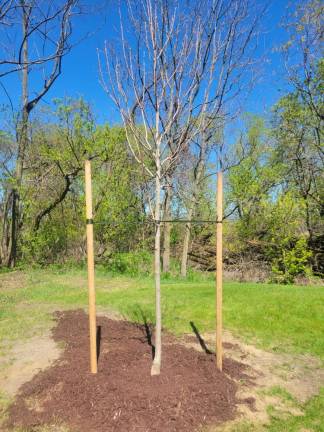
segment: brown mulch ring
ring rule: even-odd
[[[164,334],[161,376],[151,377],[152,347],[150,343],[150,334],[148,326],[100,317],[97,323],[101,330],[100,351],[97,376],[89,373],[88,329],[88,319],[83,310],[56,313],[57,325],[52,332],[55,341],[66,346],[59,359],[49,368],[40,372],[29,382],[22,386],[13,404],[9,407],[7,427],[21,426],[27,429],[59,421],[68,426],[72,431],[87,432],[164,432],[187,432],[194,431],[205,425],[221,423],[235,418],[237,403],[243,403],[236,398],[237,385],[236,381],[246,378],[243,365],[230,359],[225,359],[223,374],[215,368],[215,357],[181,345],[170,335]],[[251,399],[245,402],[251,404]]]

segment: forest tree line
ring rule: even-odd
[[[22,103],[18,111],[8,105],[3,105],[0,135],[0,267],[11,267],[20,264],[84,263],[86,253],[84,178],[84,159],[91,158],[93,178],[95,248],[96,261],[113,271],[153,272],[152,255],[156,238],[156,204],[161,215],[160,231],[162,273],[187,275],[194,268],[206,271],[215,270],[215,173],[218,168],[217,156],[221,151],[224,176],[224,265],[229,278],[267,280],[290,283],[299,278],[322,277],[324,272],[323,204],[324,200],[322,132],[323,128],[323,90],[324,62],[319,50],[324,33],[320,24],[323,8],[319,2],[311,1],[301,8],[295,22],[288,26],[291,33],[282,51],[287,58],[287,80],[290,88],[272,108],[270,114],[263,117],[246,113],[240,116],[244,125],[234,139],[228,136],[228,125],[234,117],[226,111],[226,102],[239,97],[243,72],[252,63],[249,49],[257,21],[247,21],[245,13],[250,4],[243,0],[234,15],[227,9],[214,11],[206,18],[194,7],[189,19],[179,19],[165,8],[161,8],[162,21],[147,20],[154,44],[142,48],[155,58],[151,84],[142,83],[146,71],[139,68],[133,76],[134,64],[128,59],[119,63],[105,46],[99,67],[102,84],[120,110],[122,121],[119,125],[99,124],[90,105],[82,98],[54,99],[49,107],[40,103],[61,73],[62,59],[72,48],[70,43],[72,12],[78,2],[68,1],[45,17],[27,2],[7,2],[8,9],[0,10],[0,22],[7,24],[17,11],[21,12],[24,33],[16,64],[9,57],[1,62],[0,78],[18,71],[22,76]],[[28,38],[37,29],[51,21],[59,24],[55,33],[57,41],[54,52],[33,53]],[[31,71],[37,73],[39,63],[47,67],[48,78],[36,92],[29,92]],[[224,18],[224,29],[235,25],[239,30],[225,34],[226,45],[214,45],[224,33],[216,34]],[[128,106],[129,93],[124,89],[125,75],[130,79],[130,88],[135,89],[135,103]],[[224,67],[215,92],[213,71],[219,62]],[[107,77],[113,70],[116,89],[108,87]],[[176,40],[176,35],[192,32],[192,38]],[[140,44],[150,39],[135,32]],[[292,52],[301,56],[302,62],[292,61]],[[49,38],[44,32],[39,36],[46,44]],[[163,159],[159,149],[164,145],[167,150]],[[199,101],[200,109],[194,109],[195,98]],[[136,32],[140,24],[134,21],[133,26]],[[151,114],[159,125],[151,124]]]
[[[151,271],[150,256],[154,247],[154,226],[148,203],[152,188],[152,181],[133,158],[126,145],[125,131],[123,126],[96,125],[90,106],[83,99],[55,100],[55,111],[42,113],[29,125],[32,136],[26,157],[26,167],[21,193],[23,209],[19,247],[19,262],[45,265],[50,263],[83,262],[86,254],[85,227],[84,160],[90,155],[92,159],[96,260],[122,272],[145,264],[145,271]],[[225,268],[237,277],[271,278],[282,281],[291,281],[299,275],[323,275],[323,181],[320,149],[314,140],[316,121],[296,92],[282,98],[274,107],[270,120],[247,114],[245,130],[233,146],[225,176],[224,201],[224,254]],[[172,176],[172,198],[170,204],[166,193],[162,202],[163,220],[215,221],[215,163],[206,160],[199,176],[198,187],[196,180],[200,156],[200,142],[191,142]],[[188,251],[190,266],[210,271],[214,269],[215,245],[215,223],[192,223]],[[186,236],[186,223],[162,223],[162,266],[164,272],[180,271]],[[16,143],[11,136],[2,132],[2,157],[9,165]],[[6,238],[1,238],[1,264],[5,266]],[[4,191],[9,180],[3,170],[1,180]],[[136,264],[127,263],[127,256],[136,261],[135,253],[139,253]]]

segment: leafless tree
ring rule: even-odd
[[[284,26],[288,36],[288,40],[281,48],[284,56],[284,60],[287,78],[292,85],[300,94],[314,116],[323,121],[324,116],[321,110],[321,100],[317,98],[313,88],[314,84],[313,80],[317,74],[319,61],[323,56],[324,29],[323,22],[324,6],[320,0],[300,0],[289,9],[289,15],[285,18]]]
[[[99,56],[100,75],[103,86],[116,105],[124,122],[129,148],[135,159],[155,182],[155,194],[151,207],[156,226],[155,243],[156,330],[155,335],[156,349],[151,374],[159,374],[161,363],[161,321],[160,276],[161,212],[161,195],[167,193],[168,183],[168,175],[181,159],[184,150],[202,127],[202,119],[206,119],[205,113],[209,111],[216,117],[223,105],[233,99],[240,90],[240,80],[243,74],[243,66],[247,67],[251,63],[243,62],[254,34],[257,18],[251,20],[250,11],[251,2],[247,0],[240,1],[232,0],[228,1],[214,0],[187,1],[185,9],[182,2],[174,0],[146,0],[134,1],[128,0],[127,5],[127,13],[125,17],[120,10],[120,43],[105,46],[103,54]],[[250,24],[249,28],[245,25],[247,20]]]
[[[198,20],[196,30],[192,19],[188,20],[177,9],[162,1],[156,2],[145,0],[136,3],[128,2],[128,18],[133,34],[128,34],[121,16],[121,48],[118,56],[118,47],[113,51],[106,46],[104,52],[106,64],[106,77],[101,63],[101,76],[103,84],[118,108],[124,123],[129,147],[134,157],[155,182],[155,206],[151,205],[153,217],[156,223],[155,244],[156,331],[155,336],[155,354],[151,374],[159,374],[161,363],[161,325],[160,278],[161,207],[161,189],[167,172],[179,157],[182,148],[187,142],[192,114],[194,110],[199,86],[204,70],[203,57],[207,47],[202,47],[200,41],[203,30],[202,23]],[[182,125],[174,133],[176,124]],[[190,76],[188,64],[192,65]],[[131,44],[133,37],[136,42]],[[197,17],[198,13],[193,10]]]
[[[4,205],[5,212],[3,220],[2,251],[1,261],[9,266],[14,266],[17,258],[17,243],[21,220],[21,210],[20,199],[26,150],[29,142],[29,120],[31,112],[39,102],[49,91],[61,73],[63,57],[71,50],[72,22],[74,15],[80,13],[80,1],[76,0],[39,1],[33,0],[15,0],[2,2],[0,9],[1,18],[0,23],[0,80],[9,75],[16,73],[21,74],[21,92],[22,98],[16,128],[16,152],[14,160],[14,168],[11,178],[11,187],[6,196],[6,201]],[[33,87],[31,92],[31,83],[35,81],[37,75],[38,88]],[[4,84],[0,81],[3,88]]]
[[[1,0],[0,5],[0,24],[5,24],[6,22],[6,16],[10,13],[13,2],[13,0]]]

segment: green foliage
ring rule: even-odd
[[[94,121],[90,106],[83,99],[55,99],[55,111],[47,113],[48,117],[46,122],[41,118],[35,120],[33,139],[28,149],[28,160],[33,169],[26,171],[21,192],[24,197],[24,223],[20,239],[21,261],[43,265],[58,262],[83,261],[85,251],[85,236],[84,160],[88,157],[92,157],[92,176],[94,220],[98,222],[95,226],[96,252],[102,256],[116,252],[128,252],[138,245],[139,223],[142,218],[141,210],[142,206],[138,193],[144,180],[138,174],[138,166],[129,155],[125,143],[125,132],[123,127],[103,125],[99,126]]]
[[[67,262],[83,263],[85,256],[85,230],[84,159],[90,156],[92,160],[92,171],[95,247],[97,261],[107,263],[113,271],[134,275],[152,273],[151,266],[144,259],[142,271],[137,250],[153,251],[154,226],[148,221],[149,201],[151,182],[128,150],[124,128],[117,126],[99,125],[95,122],[91,108],[83,99],[56,99],[54,112],[45,111],[46,117],[35,117],[31,126],[32,135],[26,158],[26,168],[20,192],[22,199],[23,221],[20,238],[21,262],[44,265]],[[272,268],[273,280],[290,284],[299,275],[309,276],[311,267],[314,263],[313,251],[323,230],[321,201],[324,195],[324,185],[321,174],[322,168],[315,137],[322,133],[318,126],[316,114],[299,92],[292,92],[281,99],[275,107],[271,126],[257,116],[246,116],[247,128],[234,149],[236,163],[225,175],[225,214],[232,214],[224,223],[225,257],[228,262],[241,265],[245,261],[266,264],[265,268]],[[208,175],[200,181],[195,217],[199,219],[213,219],[215,213],[214,178]],[[172,269],[165,279],[175,277],[179,270],[178,264],[184,233],[184,225],[174,224],[171,229]],[[195,225],[191,229],[192,245],[209,242],[213,251],[215,238],[212,225]],[[317,106],[321,107],[319,96],[323,90],[323,61],[319,61],[311,86]],[[171,217],[184,213],[185,198],[173,193]],[[182,169],[192,175],[190,155],[185,154]],[[179,172],[175,189],[186,186],[187,176]],[[207,162],[206,174],[214,169],[212,157]],[[9,142],[8,136],[1,132],[0,141]],[[197,272],[188,272],[193,281]],[[193,191],[187,190],[188,203]],[[4,174],[1,180],[5,187],[6,178]],[[321,274],[321,269],[317,268],[315,274]]]
[[[44,224],[36,236],[33,231],[28,231],[24,233],[23,241],[21,247],[21,251],[26,261],[40,264],[41,265],[49,264],[54,260],[60,261],[60,256],[66,248],[69,239],[66,230],[58,224]]]
[[[117,252],[127,252],[132,249],[136,249],[138,242],[138,237],[143,226],[141,222],[143,218],[142,211],[142,204],[138,192],[145,180],[140,174],[137,164],[129,157],[125,143],[125,133],[123,128],[117,127],[111,128],[106,125],[97,130],[96,139],[105,145],[105,159],[107,159],[103,165],[98,161],[94,161],[93,172],[93,194],[95,198],[94,206],[97,207],[95,218],[100,224],[97,225],[95,231],[97,240],[100,240],[108,253]]]
[[[252,118],[248,124],[248,128],[245,139],[245,143],[239,142],[236,147],[237,157],[243,160],[230,171],[228,178],[228,190],[226,196],[227,203],[237,207],[238,214],[242,225],[243,236],[249,236],[249,229],[255,231],[257,226],[259,226],[259,231],[263,231],[263,227],[259,225],[266,211],[265,210],[268,205],[272,200],[272,196],[275,192],[276,187],[279,181],[282,168],[280,164],[274,164],[272,158],[272,148],[268,136],[269,132],[265,128],[263,120],[259,118]],[[242,152],[245,154],[244,158]]]
[[[152,274],[153,266],[153,262],[151,254],[145,251],[134,251],[136,252],[122,253],[115,253],[110,256],[106,258],[106,268],[109,272],[119,274],[127,275],[132,276],[147,275]]]
[[[304,125],[306,120],[301,118],[302,107],[298,96],[293,94],[282,99],[277,106],[281,116],[275,132],[266,130],[262,120],[253,118],[248,124],[248,129],[245,136],[246,142],[237,144],[238,157],[241,157],[242,145],[246,156],[242,158],[242,162],[231,170],[228,177],[227,206],[236,208],[237,217],[224,230],[228,253],[235,259],[258,259],[270,264],[273,272],[272,280],[284,283],[292,283],[297,276],[310,276],[313,257],[311,240],[319,233],[320,197],[316,197],[320,180],[313,184],[315,172],[307,172],[308,167],[320,162],[316,155],[316,149],[303,148],[297,135],[301,133],[303,137]],[[306,157],[310,160],[302,170],[301,167]]]
[[[281,283],[293,283],[294,279],[298,276],[309,276],[311,272],[309,265],[309,260],[312,254],[308,249],[306,240],[304,238],[300,238],[291,249],[286,248],[281,250],[281,256],[274,259],[273,263],[272,270],[275,276],[275,280]],[[287,246],[288,244],[287,240],[286,242]]]

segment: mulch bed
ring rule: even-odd
[[[56,313],[57,325],[52,332],[55,341],[66,346],[61,356],[50,368],[40,372],[29,382],[22,386],[13,404],[9,407],[7,427],[19,426],[32,429],[37,426],[62,422],[74,431],[85,432],[172,432],[186,432],[195,431],[204,425],[221,423],[235,418],[237,401],[236,397],[237,385],[235,381],[246,378],[243,365],[232,360],[225,358],[223,374],[215,368],[215,357],[181,345],[170,335],[164,333],[161,376],[151,377],[152,348],[148,326],[99,317],[97,323],[101,330],[100,353],[97,376],[89,373],[88,316],[81,310]]]

